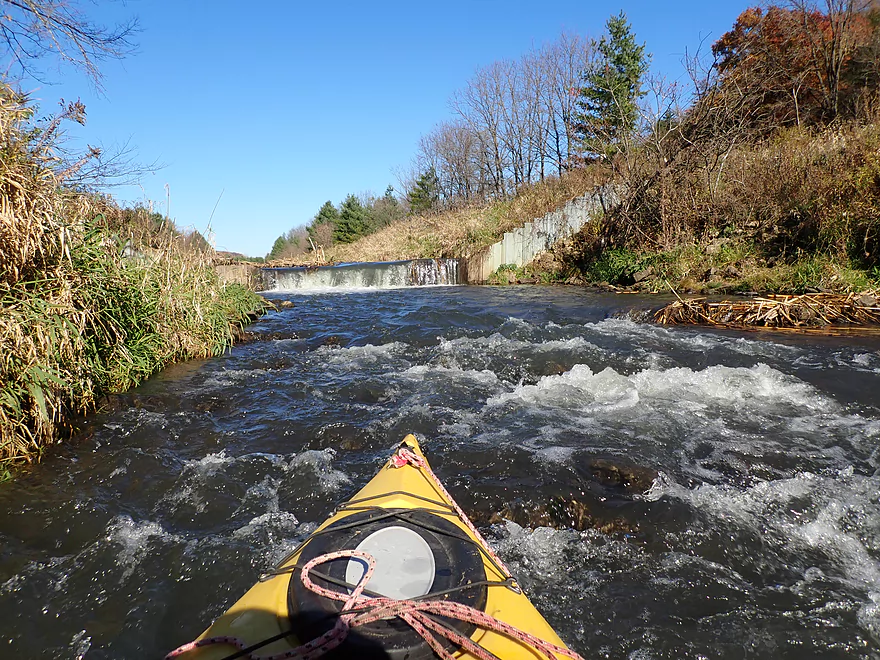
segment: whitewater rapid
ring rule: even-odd
[[[217,359],[178,365],[116,401],[116,407],[89,420],[81,434],[0,490],[0,642],[11,658],[155,658],[196,635],[378,469],[390,449],[405,433],[416,432],[440,478],[481,528],[560,635],[584,656],[640,660],[671,658],[880,658],[880,343],[869,338],[823,338],[660,327],[638,321],[653,299],[603,297],[568,288],[455,288],[277,295],[294,303],[250,328],[262,337]],[[617,468],[647,476],[638,487],[608,480]]]

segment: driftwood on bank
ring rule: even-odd
[[[681,298],[655,313],[655,321],[662,324],[702,324],[744,327],[803,328],[829,326],[880,325],[880,295],[877,291],[859,294],[838,294],[822,293],[798,295],[770,295],[749,300],[710,302],[703,298],[685,300]]]

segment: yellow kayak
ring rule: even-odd
[[[170,653],[167,657],[194,660],[220,660],[226,658],[379,658],[397,660],[427,660],[431,658],[482,659],[576,658],[523,593],[517,583],[432,472],[413,434],[407,436],[372,480],[338,509],[307,539],[213,623],[198,639]]]

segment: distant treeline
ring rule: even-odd
[[[329,202],[305,225],[278,238],[270,257],[301,253],[355,240],[407,216],[507,200],[523,189],[583,167],[598,168],[626,187],[630,194],[583,258],[614,244],[666,247],[755,226],[772,239],[781,255],[796,250],[840,250],[868,265],[877,265],[880,237],[874,204],[873,153],[836,155],[828,141],[811,167],[795,159],[761,179],[767,183],[777,178],[779,199],[763,200],[758,191],[744,189],[744,181],[757,179],[732,169],[764,161],[756,153],[750,162],[743,149],[772,145],[772,140],[792,139],[792,149],[812,158],[803,144],[813,132],[868,135],[842,127],[872,125],[880,112],[880,3],[876,0],[788,0],[746,9],[710,50],[694,53],[686,62],[689,81],[669,81],[649,74],[647,45],[638,43],[623,13],[608,19],[604,36],[596,40],[566,33],[553,43],[531,50],[517,60],[501,60],[481,69],[449,100],[453,116],[421,137],[411,168],[400,176],[401,195],[347,197],[338,207]],[[822,163],[838,162],[854,159],[844,178],[858,170],[851,195],[818,199],[815,192],[826,187],[797,180],[798,172],[820,177]]]
[[[577,142],[575,117],[583,73],[594,62],[595,42],[576,35],[564,34],[554,43],[528,53],[517,61],[500,61],[482,69],[450,101],[456,117],[439,125],[421,139],[410,171],[401,174],[403,192],[398,198],[390,186],[383,196],[350,195],[336,208],[329,200],[307,225],[294,228],[277,239],[266,259],[294,258],[311,250],[354,241],[410,214],[418,214],[462,204],[507,197],[515,193],[520,186],[559,174],[571,166]]]
[[[370,194],[358,196],[350,193],[337,207],[330,201],[325,202],[310,222],[305,226],[297,227],[278,237],[265,259],[269,260],[280,259],[291,260],[310,252],[327,248],[336,243],[351,243],[362,237],[370,234],[404,217],[406,210],[394,194],[393,188],[389,185],[382,197],[376,197]]]

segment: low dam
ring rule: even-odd
[[[354,263],[315,267],[263,268],[263,279],[266,291],[285,291],[334,288],[345,289],[373,288],[384,289],[463,284],[463,279],[458,259],[419,259],[388,262]]]

